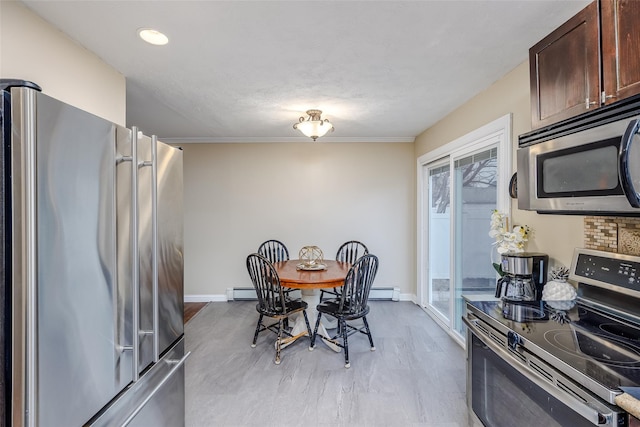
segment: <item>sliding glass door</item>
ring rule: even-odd
[[[426,184],[427,192],[427,201],[428,229],[426,237],[428,241],[428,251],[430,255],[426,260],[428,275],[428,304],[431,310],[445,322],[449,322],[451,315],[451,308],[450,230],[451,219],[450,198],[450,167],[448,159],[425,167],[425,171],[423,175],[427,180]]]
[[[468,155],[453,158],[454,173],[452,197],[455,203],[454,216],[455,255],[453,259],[455,283],[453,295],[454,301],[454,321],[452,326],[457,333],[462,334],[464,330],[461,318],[464,314],[465,304],[462,295],[495,293],[496,273],[491,263],[492,240],[488,234],[491,214],[497,207],[497,148],[493,147]]]
[[[420,202],[419,213],[421,233],[418,240],[419,268],[419,284],[418,295],[422,306],[462,344],[465,338],[465,330],[461,319],[465,311],[465,302],[463,297],[481,294],[493,295],[495,291],[496,275],[491,258],[493,240],[489,236],[490,219],[494,209],[509,213],[510,202],[507,193],[507,182],[510,176],[510,115],[474,133],[466,140],[462,138],[420,158]]]

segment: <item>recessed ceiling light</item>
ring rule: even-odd
[[[168,37],[162,33],[156,30],[149,28],[142,28],[138,30],[139,37],[148,43],[155,45],[166,45],[168,42]]]

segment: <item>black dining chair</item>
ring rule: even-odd
[[[287,297],[283,290],[276,270],[268,259],[258,254],[250,254],[246,261],[247,269],[253,283],[258,299],[256,307],[259,317],[253,339],[252,347],[256,346],[258,335],[261,331],[269,330],[277,334],[275,364],[280,364],[280,357],[283,335],[293,337],[287,330],[285,321],[293,314],[302,312],[306,325],[309,338],[312,334],[306,311],[308,304],[301,300],[292,300]],[[267,325],[262,321],[265,316],[278,320],[276,324]]]
[[[325,301],[317,305],[318,314],[313,336],[311,340],[310,350],[314,349],[316,340],[318,336],[344,349],[345,369],[350,367],[348,344],[348,336],[358,332],[362,333],[368,336],[371,351],[375,351],[375,347],[366,317],[370,310],[368,303],[369,294],[377,272],[379,261],[375,255],[368,254],[359,258],[351,268],[347,274],[340,298]],[[328,337],[318,334],[318,328],[323,314],[331,315],[339,321],[336,336]],[[362,327],[351,325],[346,322],[362,318],[363,323]],[[342,344],[337,340],[342,338]]]
[[[259,247],[257,253],[263,256],[269,260],[272,264],[277,262],[288,261],[290,258],[288,250],[285,244],[278,240],[273,239],[263,242]],[[284,291],[287,295],[295,290],[289,289],[285,288]],[[285,325],[289,324],[285,321]]]
[[[264,242],[259,246],[257,253],[263,256],[268,259],[272,263],[290,260],[288,249],[281,241],[271,239]]]
[[[343,243],[338,250],[335,259],[336,261],[345,262],[353,265],[360,257],[369,253],[368,248],[361,242],[353,240]],[[330,288],[328,289],[321,289],[320,296],[320,301],[323,301],[324,293],[329,294],[339,298],[341,293],[339,288]]]

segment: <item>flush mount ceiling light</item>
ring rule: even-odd
[[[322,111],[313,109],[305,112],[310,117],[300,117],[299,122],[294,124],[293,128],[301,131],[306,136],[311,138],[315,141],[330,131],[335,129],[328,119],[322,120],[321,115]]]
[[[155,45],[166,45],[168,42],[168,37],[162,33],[154,29],[148,28],[140,28],[138,32],[139,37],[146,42]]]

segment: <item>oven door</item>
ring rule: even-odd
[[[640,121],[636,118],[613,122],[518,149],[518,205],[520,209],[535,210],[539,212],[597,214],[633,212],[638,214],[640,205],[640,196],[637,190],[640,186],[640,141],[638,135]]]
[[[549,380],[542,377],[531,368],[518,360],[506,350],[488,338],[475,326],[475,321],[464,320],[468,327],[467,343],[468,355],[467,378],[467,395],[468,405],[478,419],[487,427],[504,427],[538,425],[563,427],[568,426],[577,427],[598,425],[603,426],[628,426],[628,415],[620,410],[609,405],[584,391],[561,389],[549,383]]]

